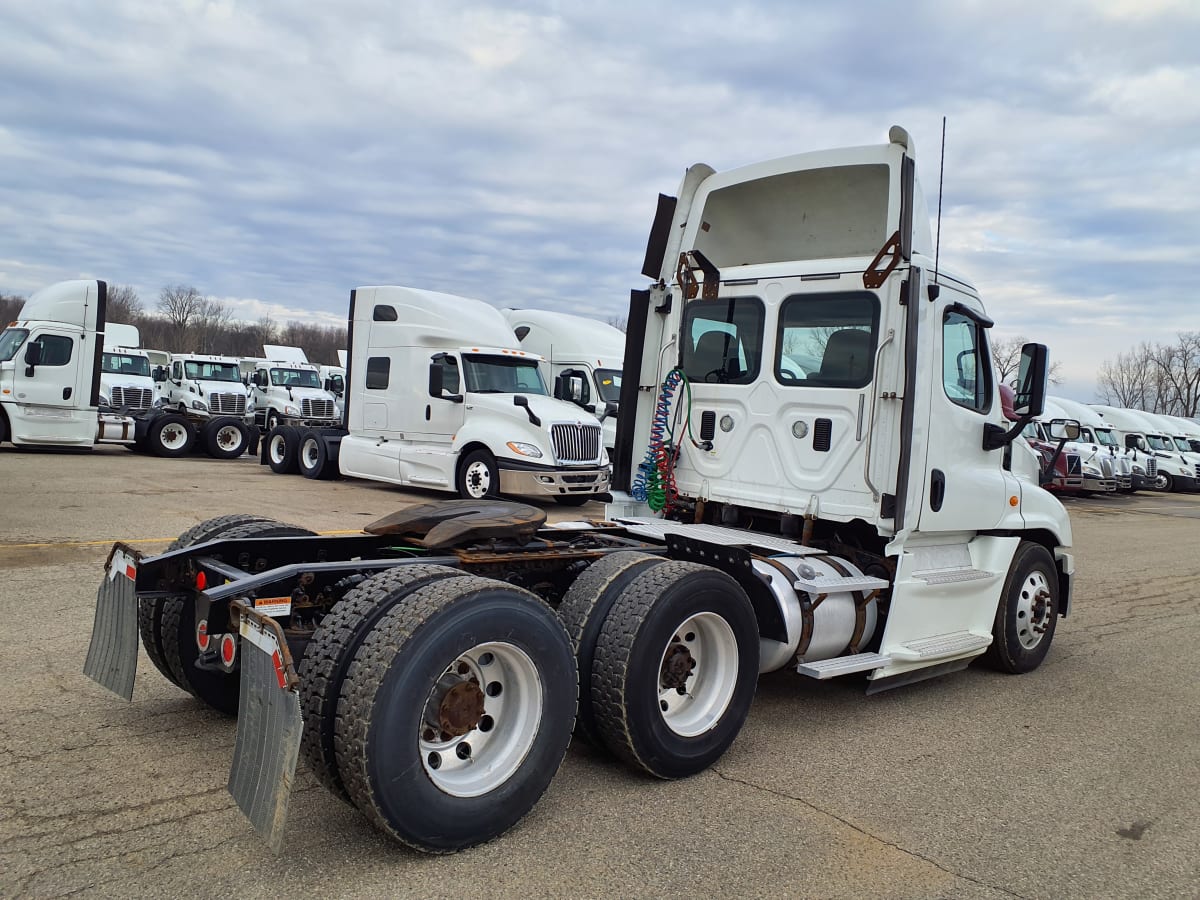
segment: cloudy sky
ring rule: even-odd
[[[400,283],[475,296],[498,304],[557,308],[600,317],[623,315],[638,273],[657,192],[673,193],[685,166],[701,160],[720,169],[813,149],[884,141],[890,124],[903,124],[915,137],[919,171],[934,208],[942,115],[948,116],[942,240],[942,260],[975,279],[1003,338],[1019,334],[1047,343],[1064,366],[1063,394],[1090,401],[1098,365],[1139,340],[1172,340],[1179,330],[1200,330],[1200,2],[1193,0],[878,2],[533,2],[479,3],[349,0],[322,4],[228,0],[0,0],[0,292],[26,293],[63,278],[98,277],[135,287],[149,306],[165,283],[187,283],[229,302],[238,317],[343,321],[350,288],[361,283]]]

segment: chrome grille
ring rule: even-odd
[[[598,425],[568,424],[556,424],[551,426],[551,434],[556,458],[561,462],[596,462],[600,456],[602,428]]]
[[[1157,473],[1157,460],[1153,458],[1147,458],[1146,463],[1146,473],[1148,477],[1156,477]]]
[[[1111,457],[1101,456],[1099,460],[1101,471],[1105,478],[1112,478],[1114,475],[1114,462]]]
[[[114,386],[111,391],[111,407],[118,409],[123,408],[131,410],[147,410],[152,406],[153,398],[153,391],[149,389]]]
[[[303,418],[311,418],[330,419],[334,417],[334,401],[326,399],[320,399],[304,398],[301,402],[301,409]]]
[[[209,410],[214,413],[236,415],[244,415],[246,407],[246,396],[232,393],[210,393],[207,398]]]
[[[1199,480],[1200,478],[1200,464],[1196,464],[1195,467],[1196,476]]]

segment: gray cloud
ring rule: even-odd
[[[427,2],[310,4],[116,0],[101,6],[81,2],[5,6],[0,19],[0,211],[10,225],[0,264],[0,290],[26,292],[57,278],[90,275],[135,285],[148,301],[164,283],[189,282],[252,315],[339,317],[356,283],[406,283],[482,297],[495,303],[567,308],[601,316],[622,314],[637,273],[657,191],[672,192],[685,166],[701,159],[720,169],[825,146],[879,142],[894,121],[913,132],[931,209],[936,202],[941,115],[948,115],[942,259],[976,280],[1003,333],[1044,340],[1068,365],[1068,393],[1090,400],[1096,365],[1130,344],[1200,327],[1189,290],[1200,273],[1190,244],[1200,210],[1200,68],[1194,63],[1200,11],[1191,0],[1112,0],[1061,3],[869,4],[848,8],[793,2],[577,5],[528,2],[505,7]]]

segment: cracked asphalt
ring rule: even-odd
[[[285,480],[250,461],[144,459],[116,447],[83,454],[19,452],[0,449],[0,831],[0,896],[478,897],[734,895],[772,897],[1196,897],[1200,886],[1200,575],[1196,546],[1200,497],[1143,495],[1068,501],[1076,538],[1077,580],[1074,612],[1060,624],[1048,661],[1032,675],[1009,678],[978,668],[867,698],[858,680],[817,683],[783,671],[763,678],[747,727],[727,755],[710,772],[671,784],[638,777],[578,741],[543,801],[516,829],[491,844],[450,857],[424,857],[389,844],[355,811],[299,772],[282,857],[267,851],[224,791],[236,726],[203,708],[161,678],[143,655],[132,704],[108,695],[81,675],[107,542],[135,538],[150,553],[196,522],[223,513],[252,510],[320,530],[355,529],[407,503],[438,498],[364,483]],[[575,517],[577,512],[551,509],[552,518]]]

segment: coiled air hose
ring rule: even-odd
[[[689,382],[681,369],[675,367],[667,375],[662,385],[651,423],[649,444],[631,487],[631,494],[634,499],[646,503],[655,512],[670,511],[677,499],[674,471],[681,447],[674,436],[683,409],[682,404],[675,404],[673,418],[672,407],[676,392],[682,383],[686,391],[687,405],[684,429],[692,442],[690,425],[692,396]]]

